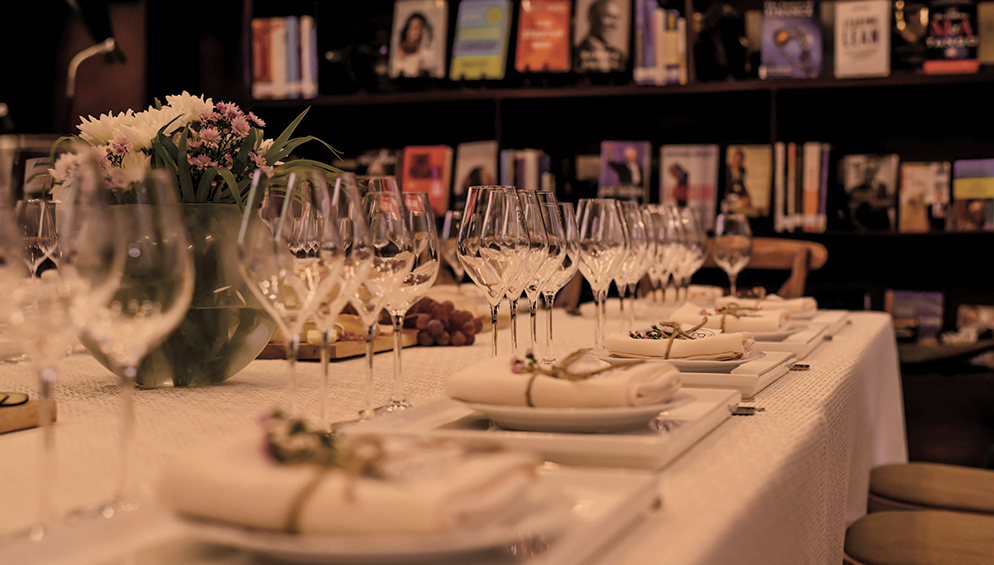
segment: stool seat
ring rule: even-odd
[[[994,516],[989,516],[937,510],[914,511],[887,511],[868,514],[852,524],[847,531],[845,539],[845,556],[847,561],[856,565],[990,565],[994,560]]]
[[[869,492],[868,511],[939,509],[994,515],[994,470],[934,463],[913,462],[880,466],[871,470]]]

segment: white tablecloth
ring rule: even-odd
[[[663,560],[669,564],[837,564],[841,562],[844,526],[864,513],[869,469],[876,465],[907,460],[897,348],[889,315],[861,311],[852,314],[852,324],[806,358],[810,371],[792,371],[753,398],[765,410],[753,416],[733,416],[659,474],[664,504],[595,560],[603,565],[643,564]],[[164,461],[188,448],[227,441],[255,430],[259,416],[274,406],[286,406],[286,361],[258,361],[219,386],[137,391],[137,479],[147,491]],[[61,512],[98,505],[112,495],[117,468],[118,400],[115,377],[85,354],[76,354],[63,361],[55,394],[59,405],[57,482],[52,497]],[[27,556],[73,556],[66,563],[85,563],[94,535],[67,536],[57,548],[43,541],[35,546],[9,535],[33,524],[39,480],[40,431],[28,430],[0,435],[0,539],[0,563]],[[416,347],[403,350],[407,395],[417,405],[441,395],[447,374],[489,355],[490,333],[483,333],[471,347]],[[363,362],[360,358],[335,362],[332,367],[332,420],[353,419],[364,403]],[[555,312],[557,353],[592,345],[593,320]],[[317,417],[320,365],[306,362],[298,365],[299,396],[305,415]],[[28,364],[0,364],[0,390],[36,393],[36,382]],[[392,366],[390,352],[376,355],[377,403],[388,401]],[[243,563],[248,558],[241,553],[194,552],[202,563]],[[120,537],[100,542],[99,561],[125,545]],[[139,562],[171,562],[161,548],[147,551]],[[126,536],[132,546],[159,523]],[[502,350],[507,350],[508,330],[501,330]],[[527,342],[526,315],[519,334]]]

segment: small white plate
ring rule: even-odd
[[[752,335],[756,341],[781,341],[792,335],[808,328],[807,324],[802,324],[792,323],[794,324],[789,324],[779,330],[770,332],[752,332]]]
[[[541,488],[534,499],[520,515],[474,528],[463,528],[448,532],[429,534],[293,534],[245,527],[207,520],[180,518],[182,522],[190,527],[191,534],[203,541],[238,548],[277,559],[281,562],[306,563],[362,564],[397,563],[434,563],[440,560],[500,547],[509,547],[532,536],[557,536],[572,525],[571,507],[573,503],[565,493]]]
[[[693,400],[691,396],[677,391],[668,402],[643,406],[608,408],[543,408],[462,402],[466,406],[484,415],[504,429],[543,432],[561,432],[606,433],[625,431],[645,427],[662,412],[675,408]]]
[[[670,362],[682,372],[699,372],[726,373],[745,363],[763,358],[766,354],[754,348],[750,353],[738,359],[728,360],[664,359],[656,357],[632,355],[620,356],[615,355],[609,356],[596,356],[602,360],[612,363],[633,359],[644,359]]]

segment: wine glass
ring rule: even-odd
[[[538,304],[542,297],[542,292],[548,281],[562,265],[563,256],[566,252],[566,243],[559,211],[558,204],[554,191],[537,191],[536,195],[544,231],[547,239],[546,255],[539,268],[534,270],[525,287],[525,292],[529,300],[530,314],[530,343],[533,348],[537,342],[537,314]]]
[[[439,243],[439,250],[442,257],[453,272],[455,278],[455,282],[458,290],[466,271],[458,258],[456,250],[458,242],[458,233],[462,220],[463,210],[449,210],[445,214],[441,221],[438,235]]]
[[[752,235],[748,219],[744,214],[719,214],[716,221],[714,242],[712,252],[715,262],[727,273],[730,283],[730,296],[737,296],[736,280],[738,274],[750,260],[752,248]]]
[[[76,147],[78,161],[72,183],[74,187],[64,205],[63,224],[60,235],[56,228],[53,202],[37,200],[19,201],[16,213],[4,203],[0,205],[0,282],[5,290],[0,306],[0,315],[27,351],[39,383],[39,426],[42,431],[42,451],[37,522],[30,532],[34,540],[44,536],[55,519],[51,496],[56,475],[55,432],[52,422],[52,397],[57,378],[57,363],[68,351],[76,333],[93,314],[95,305],[104,303],[119,285],[124,252],[102,190],[99,166],[93,154]],[[49,268],[39,269],[44,262]]]
[[[404,213],[410,237],[414,242],[412,267],[399,286],[387,290],[386,310],[390,313],[393,323],[394,345],[394,377],[392,394],[389,403],[376,409],[375,414],[389,413],[409,407],[403,384],[401,357],[404,318],[408,309],[425,295],[436,279],[439,267],[438,240],[434,217],[427,193],[409,192],[403,194]]]
[[[548,249],[548,243],[545,226],[535,191],[531,190],[517,190],[519,212],[527,241],[527,248],[523,256],[522,263],[517,275],[507,285],[506,294],[509,305],[512,350],[514,354],[518,352],[516,318],[517,304],[529,283],[533,281],[547,257]]]
[[[561,256],[560,260],[544,283],[542,289],[548,314],[548,322],[546,336],[546,353],[543,361],[549,365],[555,362],[553,335],[553,308],[555,296],[576,274],[579,264],[579,242],[574,209],[572,203],[558,203],[554,215],[552,209],[548,210],[548,217],[550,225],[560,224],[558,228],[551,228],[562,235],[564,244],[564,252]]]
[[[686,301],[691,278],[701,267],[706,260],[708,253],[708,237],[698,216],[698,210],[690,207],[676,207],[677,216],[683,229],[683,237],[685,254],[676,274],[679,278],[678,289],[678,301]]]
[[[608,289],[614,273],[623,260],[626,253],[626,238],[617,201],[613,199],[596,198],[594,199],[582,199],[578,202],[577,215],[577,223],[580,252],[579,270],[587,280],[593,290],[597,315],[597,321],[595,333],[595,348],[601,351],[604,347],[605,335],[605,316],[604,305]]]
[[[333,216],[337,224],[339,238],[344,251],[344,256],[341,274],[335,280],[328,295],[312,315],[315,325],[321,336],[321,358],[322,372],[320,420],[323,429],[328,433],[332,429],[327,416],[329,396],[329,373],[330,367],[329,350],[335,321],[367,275],[372,263],[372,251],[361,200],[358,194],[354,173],[347,172],[339,175],[335,180],[332,197]]]
[[[285,179],[275,178],[262,183],[260,171],[254,175],[238,238],[239,269],[242,276],[268,313],[274,318],[283,336],[289,369],[288,382],[288,410],[292,417],[299,417],[296,377],[296,363],[305,324],[328,297],[344,264],[345,253],[338,234],[337,214],[332,205],[332,195],[323,169],[311,166],[293,167]],[[259,214],[270,230],[249,230],[249,222],[252,214]]]
[[[368,226],[372,256],[371,265],[366,277],[358,287],[351,298],[351,303],[356,310],[366,331],[366,408],[359,413],[362,420],[375,416],[372,397],[373,391],[373,362],[375,339],[378,332],[377,320],[388,300],[398,295],[396,291],[402,286],[405,279],[411,272],[414,261],[415,242],[411,236],[406,217],[404,200],[400,193],[392,191],[384,192],[367,192],[362,201],[363,213]]]
[[[619,292],[622,314],[622,331],[633,329],[635,319],[634,310],[636,295],[635,287],[646,270],[646,257],[648,253],[648,234],[637,202],[630,200],[618,201],[621,214],[629,244],[629,249],[615,278],[615,282]],[[630,290],[631,299],[628,309],[624,308],[625,294]]]
[[[355,177],[360,198],[364,198],[367,193],[374,192],[391,192],[400,193],[399,184],[396,177],[392,175],[378,176],[359,175]]]
[[[128,194],[131,203],[111,207],[117,237],[126,250],[122,267],[121,283],[114,293],[95,305],[95,311],[84,326],[83,335],[97,345],[119,379],[122,408],[120,450],[120,474],[116,496],[104,508],[104,515],[109,516],[118,511],[135,509],[140,504],[132,483],[133,450],[135,438],[134,391],[137,368],[149,351],[158,346],[179,323],[189,307],[194,287],[194,267],[185,227],[177,200],[175,177],[164,170],[147,170],[140,180],[133,182]]]
[[[458,238],[457,255],[472,280],[484,292],[490,305],[493,331],[492,356],[497,356],[497,333],[499,304],[506,291],[509,281],[517,275],[530,242],[524,229],[515,188],[508,186],[471,186],[467,193],[467,198]]]

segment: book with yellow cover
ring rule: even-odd
[[[504,79],[508,47],[511,13],[511,2],[507,0],[463,0],[459,5],[449,75],[450,80],[497,80]]]
[[[953,162],[952,187],[954,206],[954,230],[959,231],[994,230],[994,159],[962,159]]]

